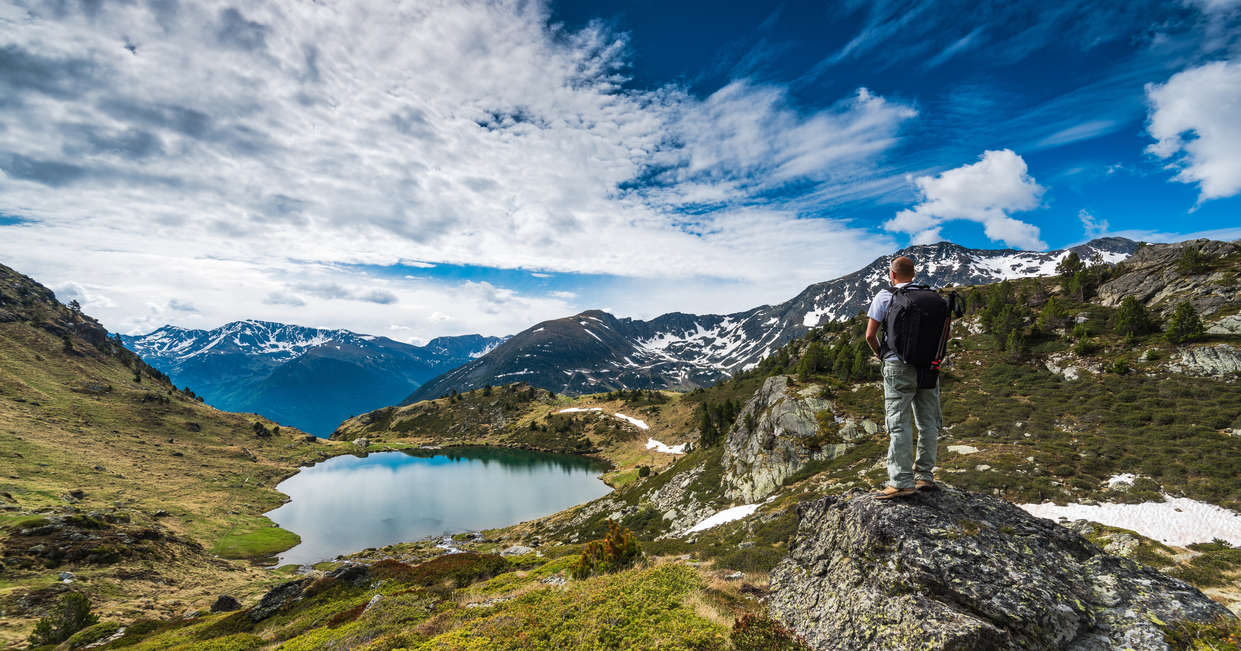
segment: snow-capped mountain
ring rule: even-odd
[[[429,379],[485,354],[504,341],[500,338],[471,335],[438,338],[421,347],[370,335],[261,321],[248,320],[230,323],[211,330],[188,329],[167,325],[145,335],[122,337],[126,345],[151,365],[169,375],[175,384],[190,387],[210,404],[224,410],[259,413],[271,419],[319,435],[329,435],[339,423],[352,415],[394,403]]]
[[[448,392],[519,381],[563,393],[585,393],[623,388],[691,388],[708,385],[754,365],[785,343],[826,322],[843,320],[864,310],[877,290],[888,286],[887,269],[894,255],[908,255],[918,264],[917,282],[936,286],[985,284],[1007,279],[1055,274],[1056,264],[1072,250],[1083,259],[1114,263],[1125,259],[1137,249],[1137,243],[1123,238],[1103,238],[1069,249],[1046,252],[971,249],[947,242],[914,246],[880,258],[852,274],[810,286],[787,302],[726,315],[665,314],[648,321],[620,318],[598,310],[538,324],[514,336],[489,353],[422,385],[406,399],[406,403],[438,397]]]

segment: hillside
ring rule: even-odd
[[[153,366],[167,374],[177,386],[189,387],[209,404],[223,410],[259,413],[270,419],[324,437],[345,418],[400,401],[423,382],[482,355],[503,341],[499,338],[470,335],[436,338],[424,346],[414,346],[382,337],[261,321],[238,321],[210,330],[185,329],[169,325],[142,336],[122,336],[123,343]]]
[[[406,404],[493,384],[520,381],[552,391],[577,394],[626,388],[686,390],[710,385],[758,363],[774,351],[818,325],[847,319],[864,309],[877,290],[887,286],[887,267],[891,258],[885,255],[852,274],[810,286],[786,302],[726,315],[665,314],[649,321],[619,318],[598,310],[536,324],[483,356],[423,384],[405,400]],[[1103,238],[1069,249],[1046,252],[970,249],[946,242],[908,247],[896,253],[913,257],[920,266],[918,281],[936,286],[985,284],[1010,279],[1054,274],[1057,262],[1073,250],[1083,259],[1113,263],[1124,259],[1137,249],[1137,243],[1120,238]]]
[[[952,358],[943,380],[945,419],[937,474],[946,491],[882,506],[861,493],[885,480],[881,396],[874,364],[859,356],[861,319],[818,326],[733,379],[690,393],[629,391],[565,397],[517,383],[364,414],[343,424],[336,437],[426,444],[490,443],[589,452],[613,460],[613,494],[540,520],[453,537],[462,554],[447,554],[431,539],[361,552],[280,587],[242,612],[170,621],[126,639],[158,648],[208,643],[293,648],[560,648],[578,646],[766,649],[855,648],[857,639],[881,639],[898,649],[916,638],[935,648],[1234,648],[1241,636],[1241,594],[1241,531],[1231,519],[1241,507],[1241,336],[1228,331],[1241,303],[1208,298],[1227,295],[1241,271],[1241,247],[1229,242],[1145,247],[1126,265],[1090,267],[1067,277],[1021,279],[962,290],[969,308],[951,343]],[[633,568],[581,579],[572,572],[587,542],[606,535],[609,519],[634,532],[646,558]],[[1124,528],[1079,521],[1062,528],[1029,512],[1058,505],[1110,505],[1145,509]],[[1141,287],[1142,310],[1105,304],[1117,287]],[[1198,302],[1203,328],[1178,331],[1177,305]],[[686,455],[645,449],[646,439],[693,444]],[[1228,507],[1211,515],[1166,529],[1203,505]],[[1163,535],[1193,535],[1201,542],[1161,541]],[[1200,540],[1213,525],[1228,539]],[[917,629],[919,621],[937,621],[934,631]]]
[[[340,447],[255,416],[221,412],[174,388],[167,378],[117,342],[92,318],[58,302],[50,290],[0,264],[0,573],[0,644],[18,644],[61,593],[74,588],[88,595],[102,615],[128,620],[141,616],[171,616],[223,589],[246,595],[263,590],[273,577],[249,564],[296,544],[297,536],[277,528],[261,514],[285,501],[272,486],[302,465],[335,453]],[[61,572],[71,572],[71,582],[61,582]]]

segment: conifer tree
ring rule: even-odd
[[[1165,336],[1171,343],[1178,344],[1193,340],[1204,334],[1204,327],[1196,310],[1188,301],[1182,301],[1176,308],[1169,320]]]
[[[1113,327],[1117,333],[1130,337],[1145,334],[1152,330],[1152,324],[1150,318],[1141,302],[1132,296],[1127,296],[1122,301],[1113,319]]]
[[[1066,278],[1074,276],[1085,269],[1085,265],[1076,252],[1071,251],[1056,266],[1056,273]]]

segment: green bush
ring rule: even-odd
[[[89,600],[84,594],[74,592],[64,594],[55,609],[39,621],[29,638],[29,642],[33,646],[56,644],[66,640],[75,633],[87,627],[98,623],[98,618],[90,612],[91,608]]]
[[[1101,348],[1098,344],[1084,337],[1073,346],[1073,352],[1080,357],[1090,356],[1097,352]]]
[[[1119,334],[1127,336],[1136,336],[1146,334],[1153,330],[1153,324],[1142,303],[1132,296],[1127,296],[1122,301],[1112,320],[1113,329]]]
[[[603,539],[592,541],[583,549],[578,559],[570,569],[574,579],[582,580],[594,574],[611,573],[632,567],[641,556],[641,550],[637,541],[630,530],[621,528],[615,521],[608,520],[608,531]]]
[[[1165,336],[1171,343],[1180,344],[1201,337],[1204,333],[1204,327],[1196,310],[1188,301],[1182,301],[1175,309],[1168,323]]]

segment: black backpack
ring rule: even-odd
[[[909,284],[889,291],[893,294],[884,323],[884,338],[881,353],[893,352],[902,360],[918,369],[918,388],[933,388],[938,383],[938,367],[942,354],[943,338],[951,312],[949,302],[928,286]]]

